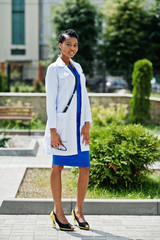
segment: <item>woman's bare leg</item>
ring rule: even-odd
[[[64,223],[62,224],[67,224],[68,222],[64,214],[63,207],[62,209],[61,194],[62,190],[61,177],[61,173],[63,169],[63,166],[57,165],[52,164],[52,167],[50,177],[50,181],[51,189],[53,197],[54,203],[54,210],[60,222]]]
[[[80,222],[84,222],[85,220],[84,216],[83,215],[83,207],[84,201],[88,186],[89,179],[89,175],[90,167],[79,167],[79,174],[77,184],[77,203],[75,209],[76,216],[77,216]]]

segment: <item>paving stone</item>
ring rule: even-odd
[[[24,235],[25,236],[33,236],[34,235],[34,231],[32,232],[16,231],[12,231],[11,235],[14,236]]]
[[[34,240],[34,236],[22,236],[22,239],[20,240]]]
[[[28,223],[26,224],[24,224],[24,230],[35,229],[36,228],[36,224],[32,224]]]
[[[27,218],[27,216],[25,215],[17,215],[16,220],[26,220]]]
[[[0,226],[0,229],[12,229],[13,228],[13,224],[11,225],[6,225],[4,224]]]
[[[10,225],[15,223],[15,220],[7,219],[6,218],[4,224],[6,225]]]
[[[25,226],[24,224],[22,225],[23,224],[19,225],[21,224],[17,224],[13,226],[13,229],[19,230],[23,230]]]
[[[36,219],[41,216],[36,215],[27,215],[27,220],[30,220],[28,221],[33,220],[38,220]]]
[[[3,240],[8,240],[9,238],[9,236],[5,236],[1,237],[0,235],[0,239]]]
[[[22,238],[22,236],[12,236],[8,239],[11,240],[21,240]]]
[[[11,229],[1,229],[0,232],[0,236],[7,236],[11,234]]]

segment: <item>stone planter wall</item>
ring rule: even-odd
[[[33,110],[43,122],[46,122],[46,98],[45,93],[0,93],[0,105],[5,105],[6,101],[10,98],[11,102],[17,103],[15,102],[20,101],[23,103],[29,102],[34,108],[34,110]],[[91,105],[97,103],[95,104],[101,105],[108,106],[111,104],[127,104],[129,110],[129,103],[131,99],[132,95],[133,94],[122,94],[102,93],[88,93]],[[150,98],[151,102],[151,122],[155,123],[160,124],[160,98]]]

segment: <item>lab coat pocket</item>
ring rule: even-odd
[[[57,129],[56,127],[57,132],[61,138],[62,142],[66,142],[66,135],[67,119],[67,113],[57,113]]]
[[[67,72],[63,72],[62,75],[61,73],[59,77],[60,81],[63,81],[71,75]]]

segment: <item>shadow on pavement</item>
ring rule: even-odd
[[[74,237],[80,238],[84,240],[106,240],[104,239],[109,240],[132,240],[132,238],[127,238],[129,237],[115,235],[107,232],[98,230],[91,229],[88,231],[83,231],[83,233],[81,229],[81,233],[75,231],[73,232],[66,232],[68,231],[64,232]],[[94,236],[89,236],[89,231],[91,235],[96,235]],[[61,230],[54,228],[58,231],[59,231]],[[141,240],[143,239],[139,239],[137,240]]]

